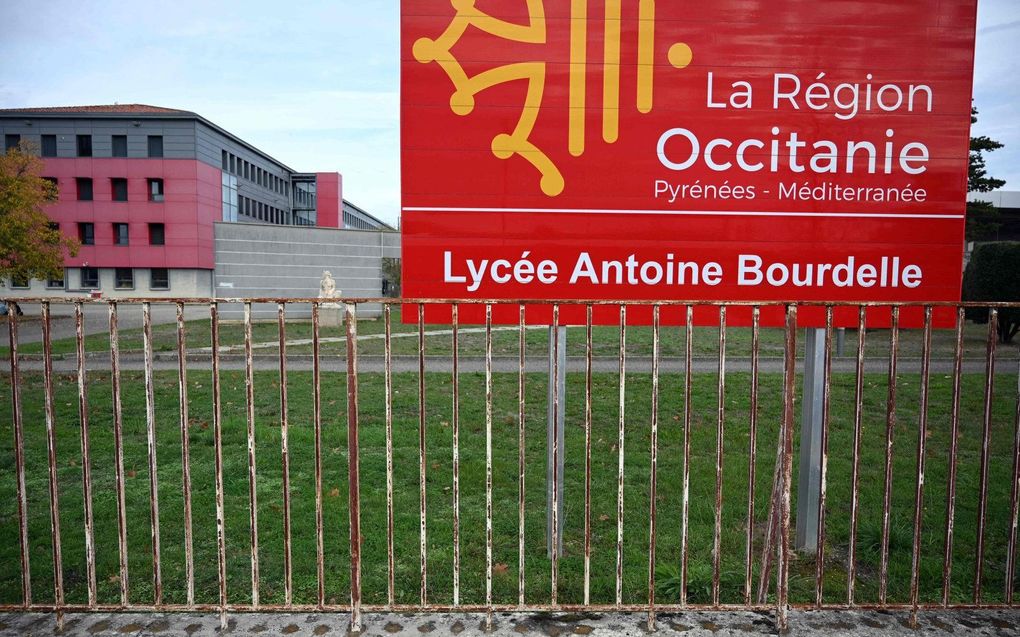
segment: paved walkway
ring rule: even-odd
[[[1020,631],[1020,613],[1019,609],[1007,611],[932,611],[920,613],[918,628],[910,628],[906,612],[860,611],[808,611],[790,613],[790,635],[816,635],[830,637],[846,635],[873,637],[933,635],[1016,636]],[[0,637],[58,635],[77,637],[140,635],[164,637],[196,637],[221,634],[218,616],[211,614],[67,614],[63,631],[57,631],[54,615],[33,613],[0,613]],[[519,613],[501,613],[496,616],[492,635],[550,637],[567,637],[573,635],[647,637],[645,614],[562,615]],[[773,613],[735,612],[699,612],[659,615],[656,634],[665,636],[714,637],[776,634]],[[485,636],[482,614],[365,614],[363,635],[390,637]],[[225,634],[305,637],[349,634],[349,616],[329,614],[231,614]]]
[[[105,372],[110,370],[109,354],[105,352],[92,352],[86,358],[86,371]],[[153,364],[155,371],[176,371],[179,367],[175,352],[156,352]],[[452,358],[448,355],[426,357],[426,371],[434,373],[452,373]],[[419,368],[418,356],[392,356],[393,373],[417,372]],[[519,357],[494,356],[491,369],[496,373],[518,373]],[[383,356],[361,355],[357,360],[359,372],[383,372],[385,368]],[[288,371],[311,371],[313,357],[309,354],[287,354]],[[618,373],[619,357],[593,357],[592,368],[594,373]],[[458,368],[464,373],[484,372],[485,357],[461,355]],[[626,366],[628,373],[651,373],[652,359],[646,356],[628,356]],[[71,373],[77,369],[75,354],[54,355],[53,368],[56,373]],[[320,360],[321,370],[329,372],[346,371],[346,357],[333,355],[323,355]],[[279,369],[278,355],[257,355],[252,358],[255,371],[274,371]],[[144,358],[139,352],[121,354],[121,370],[139,371],[144,369]],[[696,373],[717,373],[719,359],[711,357],[692,359],[692,371]],[[1017,358],[1002,356],[996,364],[995,374],[1016,376],[1019,371]],[[41,355],[32,354],[19,356],[19,368],[25,372],[43,370],[44,363]],[[221,370],[244,370],[245,364],[244,356],[234,353],[220,355]],[[526,357],[526,371],[530,373],[548,373],[548,361],[542,354]],[[759,364],[760,373],[782,373],[784,365],[783,358],[761,357]],[[208,369],[211,364],[211,353],[187,354],[189,370]],[[899,357],[898,373],[920,373],[922,360],[912,357]],[[659,370],[663,373],[684,372],[684,361],[675,357],[662,357]],[[727,357],[726,372],[748,372],[752,369],[748,358]],[[953,373],[953,359],[932,358],[931,373],[944,375]],[[865,373],[887,373],[889,361],[883,357],[865,361]],[[832,371],[836,373],[853,373],[856,368],[856,359],[839,359],[832,362]],[[585,371],[585,358],[572,356],[567,358],[566,371],[573,373]],[[970,359],[963,362],[964,373],[985,373],[984,360]],[[6,369],[8,359],[0,357],[0,374]],[[803,363],[802,359],[796,363],[798,371],[802,371]]]

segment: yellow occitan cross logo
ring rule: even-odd
[[[492,152],[497,158],[506,160],[517,155],[531,164],[541,175],[540,188],[549,197],[560,195],[565,186],[564,178],[554,162],[530,140],[541,108],[546,78],[546,61],[533,61],[505,64],[469,77],[451,50],[470,27],[510,41],[532,44],[545,44],[547,40],[546,18],[543,0],[526,0],[530,24],[514,24],[483,13],[475,8],[475,0],[450,0],[456,14],[443,33],[436,39],[422,38],[413,43],[413,56],[422,64],[437,62],[454,84],[449,106],[455,114],[465,116],[473,111],[477,94],[488,88],[511,81],[527,80],[527,91],[520,119],[512,132],[496,134],[491,143]],[[588,0],[571,0],[568,149],[574,157],[583,155],[585,146],[586,57],[588,24]],[[602,138],[607,143],[615,143],[619,136],[621,0],[605,0]],[[640,113],[648,113],[652,110],[654,75],[655,0],[638,0],[639,12],[636,107]],[[688,44],[676,43],[668,51],[668,62],[677,69],[691,64],[692,52]]]

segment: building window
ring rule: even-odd
[[[250,164],[246,161],[242,159],[243,165],[243,176],[246,180],[250,180]]]
[[[163,179],[152,178],[148,179],[149,201],[158,202],[164,201],[164,184]]]
[[[229,164],[228,159],[228,154],[226,150],[221,150],[221,169],[227,172]]]
[[[112,196],[113,201],[124,202],[128,201],[128,186],[126,178],[111,178]]]
[[[88,222],[78,222],[78,236],[79,240],[82,245],[95,245],[94,236],[94,223]]]
[[[57,145],[56,134],[41,135],[41,155],[44,157],[57,157]]]
[[[148,137],[148,157],[163,157],[163,137],[152,135]]]
[[[46,287],[52,289],[63,289],[65,286],[65,280],[63,276],[59,278],[51,278],[47,279]]]
[[[28,289],[30,286],[30,280],[26,277],[12,276],[10,285],[12,289]]]
[[[93,180],[90,178],[80,178],[76,178],[77,200],[82,201],[93,201]]]
[[[157,290],[166,290],[170,288],[169,279],[169,270],[166,268],[152,268],[150,271],[150,289]]]
[[[92,148],[92,135],[76,135],[77,145],[77,157],[90,157],[93,155]]]
[[[134,288],[133,270],[130,268],[115,268],[115,289],[129,289]]]
[[[165,245],[165,227],[163,223],[148,223],[149,237],[149,245]]]
[[[83,288],[99,288],[99,270],[95,267],[82,267],[80,270],[80,286]]]
[[[18,134],[5,134],[5,151],[9,152],[12,150],[17,148],[21,140],[21,136]]]
[[[237,174],[235,157],[232,153],[229,156],[229,172],[236,175]]]
[[[124,246],[129,245],[129,227],[127,223],[113,223],[114,244]]]
[[[112,135],[112,157],[128,157],[127,146],[127,135]]]
[[[222,186],[221,205],[221,220],[225,222],[236,222],[238,214],[238,195],[237,178],[226,172],[222,172],[221,182]]]

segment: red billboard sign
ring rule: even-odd
[[[598,0],[402,0],[401,71],[403,291],[412,298],[775,300],[956,301],[960,296],[976,0],[840,1],[797,0],[685,2]]]

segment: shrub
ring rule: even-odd
[[[995,242],[976,245],[964,274],[963,283],[963,301],[1013,301],[1020,301],[1020,242]],[[998,313],[998,330],[999,342],[1010,343],[1020,328],[1020,308],[1001,308]],[[988,310],[984,308],[968,308],[966,314],[968,318],[976,322],[985,323],[988,319]]]

